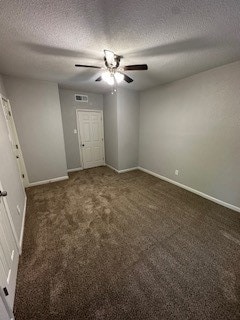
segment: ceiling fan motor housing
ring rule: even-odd
[[[120,63],[121,57],[122,56],[114,55],[114,62],[115,62],[114,64],[112,63],[109,64],[106,58],[105,56],[104,58],[105,64],[107,68],[114,69],[118,68]]]

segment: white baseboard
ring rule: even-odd
[[[138,170],[138,167],[131,167],[133,168],[122,169],[124,170],[119,170],[118,173],[123,173],[131,171]]]
[[[106,166],[115,171],[118,173],[118,170],[110,165],[109,164],[105,164]]]
[[[74,172],[79,171],[84,169],[81,167],[77,167],[79,168],[68,169],[67,172]]]
[[[23,239],[24,233],[25,222],[26,214],[27,198],[27,197],[26,195],[25,198],[23,212],[23,216],[21,230],[19,244],[19,253],[21,256],[22,250]]]
[[[52,179],[39,181],[31,183],[29,183],[29,187],[40,185],[51,183],[60,181],[65,180],[70,178],[67,176],[63,176],[61,177],[54,178]]]
[[[131,171],[138,170],[138,167],[134,167],[121,170],[118,170],[110,165],[106,164],[106,166],[115,171],[118,173],[123,173]]]
[[[235,211],[240,212],[240,207],[230,204],[218,199],[208,195],[204,193],[187,186],[175,181],[160,175],[154,172],[141,167],[138,167],[138,169],[144,172],[154,176],[162,180],[166,181],[193,193],[194,193],[204,198],[214,202],[218,204],[228,208]]]

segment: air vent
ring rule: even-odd
[[[75,100],[81,102],[88,102],[88,96],[87,95],[75,94]]]

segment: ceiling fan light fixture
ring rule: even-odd
[[[109,71],[105,71],[104,73],[103,71],[102,78],[102,79],[110,85],[114,85],[114,77]]]
[[[148,70],[148,68],[147,64],[139,64],[131,65],[123,66],[125,67],[120,66],[120,62],[123,57],[124,56],[118,55],[117,55],[113,52],[109,50],[104,50],[104,57],[105,67],[96,66],[90,65],[75,64],[76,67],[82,67],[99,69],[106,70],[94,81],[99,82],[103,80],[112,86],[115,86],[120,83],[124,80],[128,83],[132,83],[134,80],[124,73],[122,72],[127,71],[131,71]]]
[[[121,83],[124,79],[124,75],[123,74],[119,72],[115,72],[114,76],[117,82],[117,83]]]
[[[105,55],[105,59],[106,59],[108,65],[114,67],[116,66],[115,56],[114,52],[108,50],[104,50]]]
[[[114,85],[114,77],[111,75],[107,83],[110,85]]]

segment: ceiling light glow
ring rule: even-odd
[[[119,72],[111,73],[111,72],[107,70],[102,73],[102,79],[110,85],[114,85],[115,81],[118,83],[120,83],[124,80],[124,76],[123,74]]]
[[[114,75],[115,78],[117,82],[118,83],[122,82],[124,78],[124,75],[118,72],[117,71]]]
[[[102,79],[110,85],[114,85],[114,77],[109,71],[105,71],[104,73],[103,71],[102,78]]]
[[[109,85],[114,85],[114,78],[112,74],[107,82]]]

